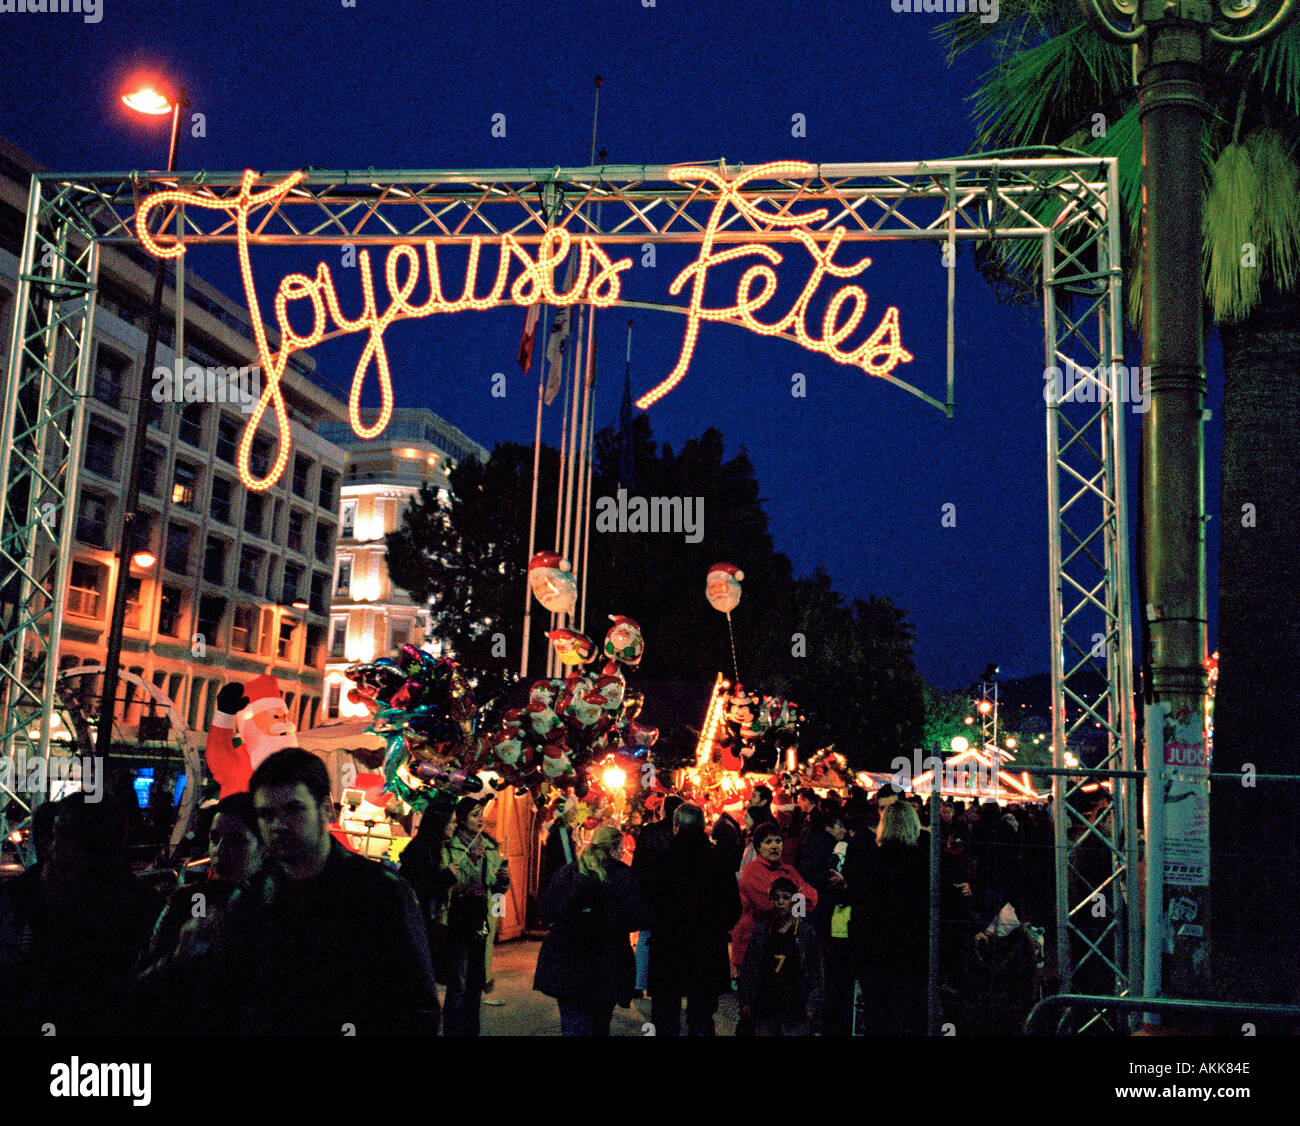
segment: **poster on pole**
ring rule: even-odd
[[[1167,721],[1164,748],[1164,808],[1165,814],[1164,877],[1165,883],[1189,887],[1204,887],[1209,885],[1209,758],[1204,725],[1198,712],[1190,712],[1186,716],[1178,715]]]

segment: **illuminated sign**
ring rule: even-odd
[[[537,304],[611,306],[620,299],[620,273],[633,265],[629,258],[612,261],[593,236],[573,236],[563,227],[548,228],[531,251],[514,235],[424,240],[423,255],[410,242],[391,246],[384,263],[387,304],[381,311],[367,249],[357,255],[364,304],[356,318],[344,315],[328,265],[320,262],[313,277],[295,272],[282,277],[273,300],[281,344],[274,354],[270,350],[256,293],[250,253],[250,214],[281,202],[307,175],[299,171],[262,191],[254,191],[256,172],[246,171],[237,197],[218,200],[193,190],[166,190],[150,194],[136,211],[137,238],[150,253],[163,259],[181,256],[184,245],[161,242],[148,229],[153,211],[170,204],[226,211],[234,219],[241,276],[265,382],[241,439],[236,463],[242,483],[256,492],[270,488],[284,472],[291,449],[289,417],[279,384],[290,356],[331,336],[364,332],[367,339],[354,372],[348,407],[351,426],[360,438],[376,438],[387,426],[393,407],[391,375],[383,334],[391,323],[435,314]],[[827,218],[826,208],[797,213],[763,210],[739,192],[751,180],[814,175],[814,165],[779,161],[749,169],[729,178],[712,168],[681,166],[667,172],[672,181],[701,181],[719,189],[696,260],[679,273],[669,289],[674,296],[690,285],[686,330],[677,363],[665,379],[636,402],[645,410],[680,382],[691,362],[701,322],[725,320],[763,335],[791,334],[801,346],[880,377],[913,358],[901,345],[897,308],[889,307],[873,332],[858,346],[845,346],[865,316],[868,293],[858,285],[847,284],[832,292],[819,325],[809,326],[809,305],[825,277],[855,278],[872,264],[868,257],[846,265],[833,262],[846,232],[842,226],[818,237],[806,228]],[[788,312],[773,321],[755,318],[779,288],[774,267],[783,261],[782,253],[762,241],[762,227],[789,232],[807,250],[813,261],[812,273]],[[743,272],[732,304],[707,306],[705,284],[711,268],[748,256],[761,258]],[[264,478],[255,477],[249,466],[253,438],[268,407],[274,411],[280,437],[277,457]],[[445,242],[467,243],[469,252],[462,292],[458,297],[444,296],[436,246]],[[729,208],[755,227],[756,240],[714,249]],[[360,415],[361,390],[372,362],[379,382],[381,405],[376,421],[367,428]],[[492,288],[480,296],[478,272],[484,242],[500,247]],[[557,293],[554,275],[573,249],[579,254],[577,278],[569,290]],[[310,309],[311,327],[305,334],[291,327],[289,309]],[[422,272],[426,275],[428,298],[417,304],[411,300]],[[509,282],[516,261],[522,270]]]

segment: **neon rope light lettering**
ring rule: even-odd
[[[660,384],[636,400],[637,408],[646,410],[681,382],[693,356],[701,321],[737,320],[750,331],[769,336],[792,330],[801,347],[824,354],[839,363],[857,366],[871,375],[885,376],[898,364],[914,358],[901,345],[898,308],[891,306],[866,342],[847,353],[838,347],[857,327],[866,312],[867,292],[857,285],[844,286],[833,294],[823,317],[820,337],[811,336],[806,325],[809,302],[826,274],[839,278],[855,277],[871,265],[870,257],[844,267],[831,262],[846,233],[843,227],[834,228],[823,249],[806,226],[827,219],[825,207],[798,214],[764,211],[741,196],[740,189],[753,180],[816,175],[816,166],[800,162],[774,162],[750,168],[729,180],[713,168],[686,166],[670,169],[667,174],[672,181],[701,180],[713,185],[720,193],[707,225],[696,261],[682,270],[670,287],[670,295],[679,294],[689,279],[692,283],[684,340],[676,366]],[[716,253],[712,248],[728,204],[753,223],[789,229],[811,254],[816,265],[797,300],[785,316],[775,322],[760,322],[752,315],[774,295],[778,284],[773,266],[784,260],[776,249],[761,243],[740,244]],[[756,253],[767,261],[749,266],[738,283],[735,304],[705,309],[704,292],[708,270],[716,265]],[[846,318],[836,326],[846,303],[850,303]],[[757,294],[751,292],[759,280],[763,286]]]
[[[147,251],[163,259],[183,255],[184,245],[160,243],[148,230],[153,211],[170,204],[224,211],[234,218],[241,276],[264,381],[261,397],[247,421],[237,453],[240,481],[253,492],[271,488],[283,474],[291,452],[290,423],[280,384],[291,354],[317,345],[329,334],[366,333],[366,342],[356,366],[348,402],[349,421],[358,437],[375,438],[386,428],[393,409],[392,379],[384,335],[392,322],[471,309],[485,311],[507,303],[610,306],[620,300],[621,272],[632,266],[630,257],[613,261],[593,238],[550,227],[535,245],[535,257],[512,235],[470,237],[463,292],[455,299],[444,296],[435,240],[422,242],[429,295],[421,304],[411,300],[421,275],[421,255],[414,244],[391,246],[383,263],[388,305],[381,311],[367,248],[357,253],[363,305],[355,318],[344,314],[328,264],[321,262],[313,276],[294,272],[281,278],[273,301],[280,342],[273,354],[263,324],[250,257],[249,214],[282,201],[307,175],[299,171],[260,192],[252,189],[258,173],[245,171],[236,197],[221,201],[191,190],[164,189],[145,198],[136,210],[136,234]],[[679,274],[669,289],[674,296],[691,283],[685,335],[676,365],[663,382],[636,401],[645,410],[679,383],[688,369],[703,321],[732,321],[762,335],[792,333],[801,346],[880,377],[913,357],[902,347],[897,308],[890,306],[872,334],[856,348],[840,348],[866,315],[867,292],[858,285],[845,285],[831,295],[816,336],[808,329],[808,305],[825,277],[853,279],[872,264],[868,257],[847,266],[832,261],[846,232],[841,226],[818,239],[806,227],[827,218],[825,207],[798,214],[764,211],[741,196],[740,189],[753,180],[815,175],[815,166],[797,162],[776,162],[750,168],[730,180],[711,168],[684,166],[669,170],[672,181],[701,180],[719,190],[696,260]],[[795,304],[776,322],[759,321],[754,316],[776,292],[780,252],[759,241],[714,251],[715,238],[729,205],[753,224],[789,230],[811,255],[815,266]],[[754,254],[765,260],[749,266],[740,279],[733,305],[705,307],[705,284],[711,267]],[[257,477],[249,466],[254,438],[268,408],[275,414],[279,440],[275,459],[265,476]],[[382,404],[373,425],[362,423],[360,401],[368,370],[374,366]],[[500,247],[492,289],[479,295],[479,264],[484,241]],[[556,291],[555,274],[575,246],[580,256],[577,278],[569,291]],[[310,307],[311,329],[303,334],[291,327],[290,306]],[[506,290],[513,261],[523,269]]]

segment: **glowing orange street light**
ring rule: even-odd
[[[132,561],[135,566],[141,569],[146,570],[150,569],[157,563],[157,557],[151,550],[143,549],[134,553],[132,557]]]
[[[119,564],[109,621],[95,753],[103,761],[111,751],[130,566],[129,560],[139,560],[143,552],[131,553],[131,546],[136,540],[135,532],[139,497],[140,473],[146,450],[150,396],[146,392],[150,374],[154,371],[162,312],[165,261],[160,258],[156,264],[139,394],[134,409],[133,434],[123,491],[123,519],[115,551]],[[170,112],[172,118],[166,172],[175,172],[179,139],[181,110],[190,103],[180,89],[171,98],[161,92],[159,83],[143,83],[123,95],[122,102],[129,108],[156,118]],[[157,561],[152,553],[148,553],[150,567]]]
[[[131,109],[146,114],[160,116],[173,112],[173,102],[152,85],[145,84],[122,95],[122,102]]]
[[[992,703],[986,699],[981,699],[977,705],[977,709],[981,715],[987,715],[992,709]]]

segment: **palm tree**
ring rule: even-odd
[[[1208,44],[1205,71],[1210,112],[1203,130],[1201,156],[1205,184],[1204,253],[1206,310],[1222,341],[1225,368],[1219,602],[1220,679],[1216,696],[1213,751],[1215,771],[1296,774],[1294,744],[1300,729],[1300,568],[1294,540],[1300,525],[1300,176],[1295,157],[1300,134],[1300,26],[1294,24],[1261,47],[1244,51]],[[951,59],[979,45],[992,48],[995,63],[971,96],[977,127],[973,151],[1052,145],[1118,158],[1128,252],[1125,268],[1130,321],[1137,326],[1141,300],[1141,135],[1130,53],[1094,34],[1076,5],[1055,0],[1002,0],[999,21],[987,24],[967,15],[948,21],[937,30]],[[1215,789],[1211,820],[1216,953],[1297,941],[1295,880],[1300,869],[1300,790],[1294,784],[1262,782],[1252,789],[1227,783]],[[1039,273],[1035,246],[1004,242],[981,252],[985,272],[1026,292]]]

